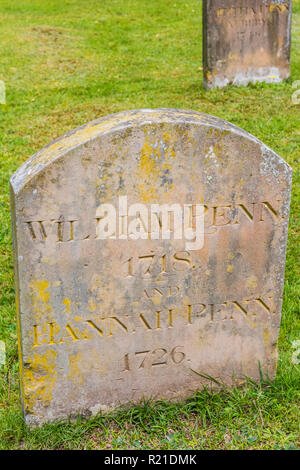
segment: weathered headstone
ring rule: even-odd
[[[290,51],[292,0],[203,0],[203,46],[204,84],[205,88],[223,87],[229,84],[240,85],[245,85],[251,82],[259,82],[276,83],[288,78],[290,74]]]
[[[195,112],[162,109],[124,112],[89,123],[56,140],[33,156],[11,177],[11,194],[18,317],[20,367],[22,400],[26,422],[36,424],[78,413],[87,415],[146,397],[170,399],[189,395],[207,381],[199,373],[233,385],[248,376],[259,380],[259,367],[272,378],[276,372],[277,342],[280,324],[291,184],[291,167],[257,139],[240,129],[220,119]],[[185,215],[185,238],[174,237],[172,212],[173,208]],[[197,235],[197,222],[200,218],[204,210],[204,245]],[[167,207],[167,218],[152,209]],[[166,229],[166,235],[163,240],[159,232]]]

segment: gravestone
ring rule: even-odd
[[[240,85],[245,85],[251,82],[259,82],[276,83],[288,78],[290,74],[290,50],[291,30],[292,0],[203,0],[203,56],[204,84],[205,88],[223,87],[229,84]]]
[[[172,399],[188,396],[214,379],[232,386],[244,380],[246,375],[259,381],[259,367],[272,378],[276,373],[277,343],[280,325],[292,171],[288,164],[255,137],[221,119],[190,111],[161,109],[124,112],[94,121],[76,129],[48,145],[23,164],[11,178],[11,192],[22,403],[27,424],[38,424],[78,413],[86,416],[146,397]],[[184,227],[182,238],[174,225],[180,214]]]

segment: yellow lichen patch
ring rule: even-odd
[[[98,375],[104,376],[107,375],[107,371],[110,366],[110,359],[111,358],[107,357],[106,361],[103,360],[97,351],[93,351],[91,354],[92,359],[91,364],[91,368],[95,369]]]
[[[97,306],[97,305],[92,297],[91,299],[89,299],[88,307],[87,308],[90,312],[94,312],[96,310]]]
[[[78,316],[76,316],[72,317],[72,320],[75,321],[81,322],[82,321],[82,317]]]
[[[46,314],[52,311],[52,307],[48,303],[50,298],[50,294],[48,290],[50,283],[45,280],[33,280],[30,284],[32,304],[32,308],[38,322],[44,314]]]
[[[97,291],[102,284],[102,280],[100,275],[99,274],[95,274],[92,276],[91,285],[91,292]]]
[[[50,293],[46,290],[49,286],[49,282],[44,280],[35,280],[30,283],[30,287],[32,290],[35,297],[35,300],[39,300],[44,303],[48,302],[50,297]]]
[[[251,276],[246,279],[246,287],[249,288],[256,288],[257,286],[257,278],[255,276]]]
[[[85,328],[85,329],[81,331],[81,337],[83,340],[92,339],[94,338],[93,333],[89,328]]]
[[[269,332],[270,331],[266,330],[264,332],[264,343],[265,347],[268,347],[269,343]]]
[[[271,4],[269,8],[271,12],[276,9],[280,12],[282,12],[288,10],[288,4],[286,3],[282,4],[278,4],[279,3],[275,4]]]
[[[41,259],[42,263],[50,263],[48,264],[53,265],[54,263],[53,259],[51,258],[46,257],[42,257]]]
[[[235,268],[231,265],[228,265],[227,268],[227,272],[232,273],[234,269]]]
[[[84,382],[84,377],[83,370],[85,370],[84,364],[82,364],[82,360],[81,353],[78,353],[74,354],[70,354],[69,357],[69,372],[67,377],[73,381],[76,385],[82,385]]]
[[[141,182],[139,185],[139,191],[143,202],[147,202],[153,200],[155,196],[155,186],[157,185],[159,176],[159,170],[158,165],[156,161],[159,157],[158,151],[153,144],[150,143],[147,137],[146,138],[141,152],[141,156],[139,164],[139,178]]]
[[[193,146],[195,146],[196,142],[193,136],[189,130],[185,130],[187,131],[183,131],[183,141],[186,141],[188,145],[189,144]]]
[[[139,192],[144,203],[145,202],[150,202],[155,197],[154,188],[152,187],[147,187],[145,184],[141,183],[137,186],[139,187]]]
[[[144,143],[142,150],[141,155],[140,165],[144,173],[148,175],[152,174],[153,172],[156,168],[154,157],[155,158],[159,158],[159,154],[157,150],[153,148],[147,140]],[[154,158],[150,158],[153,156]]]
[[[229,52],[227,59],[223,60],[225,61],[230,60],[237,60],[239,59],[239,55],[236,53]]]
[[[223,156],[223,146],[219,145],[221,144],[220,143],[216,144],[213,148],[214,153],[217,158],[219,158]]]
[[[161,297],[157,297],[159,296],[155,297],[152,297],[151,299],[154,305],[160,305],[161,303]]]
[[[211,75],[212,76],[211,72],[208,70],[206,70],[205,73],[205,77],[208,83],[211,79]]]
[[[52,394],[57,378],[56,363],[55,359],[57,354],[56,351],[48,350],[44,355],[34,354],[29,361],[29,365],[24,368],[24,399],[25,409],[29,411],[33,411],[37,401],[42,401],[43,406],[49,406],[52,399]]]
[[[65,310],[66,312],[70,312],[71,311],[70,307],[71,303],[71,300],[69,298],[65,298],[63,301],[63,303],[65,306]]]
[[[232,252],[231,251],[228,255],[228,259],[233,259],[234,256]]]
[[[90,361],[87,362],[85,358],[83,353],[75,353],[69,355],[69,372],[67,378],[73,382],[76,387],[74,387],[74,393],[70,396],[75,396],[79,386],[84,384],[85,380],[85,374],[89,376],[93,372],[102,376],[107,375],[107,368],[105,364],[98,351],[91,351],[89,354]],[[110,357],[106,360],[110,363]]]
[[[173,183],[171,177],[172,168],[174,163],[175,156],[175,149],[176,137],[172,129],[168,133],[166,129],[159,136],[159,133],[149,134],[149,128],[145,126],[144,131],[145,135],[144,142],[141,152],[138,169],[138,179],[140,182],[138,186],[141,198],[143,202],[148,202],[153,201],[158,196],[162,185],[169,194],[173,189]]]
[[[172,158],[174,159],[175,158],[175,154],[174,145],[173,145],[172,146],[172,136],[171,134],[167,132],[163,132],[163,140],[165,145],[167,146],[166,153],[167,158],[171,157]],[[173,144],[175,143],[173,142]],[[173,140],[174,141],[174,138]]]
[[[250,316],[246,316],[248,317],[245,317],[247,323],[250,328],[255,329],[257,326],[254,316],[252,319]]]

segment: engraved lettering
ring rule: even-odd
[[[65,328],[65,331],[60,340],[59,343],[63,343],[65,342],[64,339],[70,339],[73,341],[78,341],[79,339],[75,332],[74,331],[70,324],[67,324]]]
[[[87,320],[87,323],[99,333],[99,335],[103,337],[103,330],[96,325],[92,320]]]
[[[152,366],[167,364],[167,360],[162,360],[166,355],[167,354],[167,350],[163,348],[159,348],[153,351],[152,350],[152,355],[155,355],[158,351],[162,351],[162,355],[160,352],[159,355],[155,359],[156,362],[152,362]]]
[[[190,258],[191,256],[189,252],[183,251],[185,252],[179,252],[174,254],[174,259],[176,260],[173,264],[174,269],[177,271],[182,271],[186,269],[191,265],[191,261]]]
[[[47,234],[44,225],[45,221],[27,221],[29,222],[25,222],[28,228],[32,240],[43,241],[47,240]]]

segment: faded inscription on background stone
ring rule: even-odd
[[[244,85],[250,82],[264,81],[269,83],[278,82],[289,77],[290,71],[290,47],[292,4],[290,0],[279,1],[267,0],[203,0],[203,49],[204,71],[204,83],[207,88],[227,86],[227,84]]]

